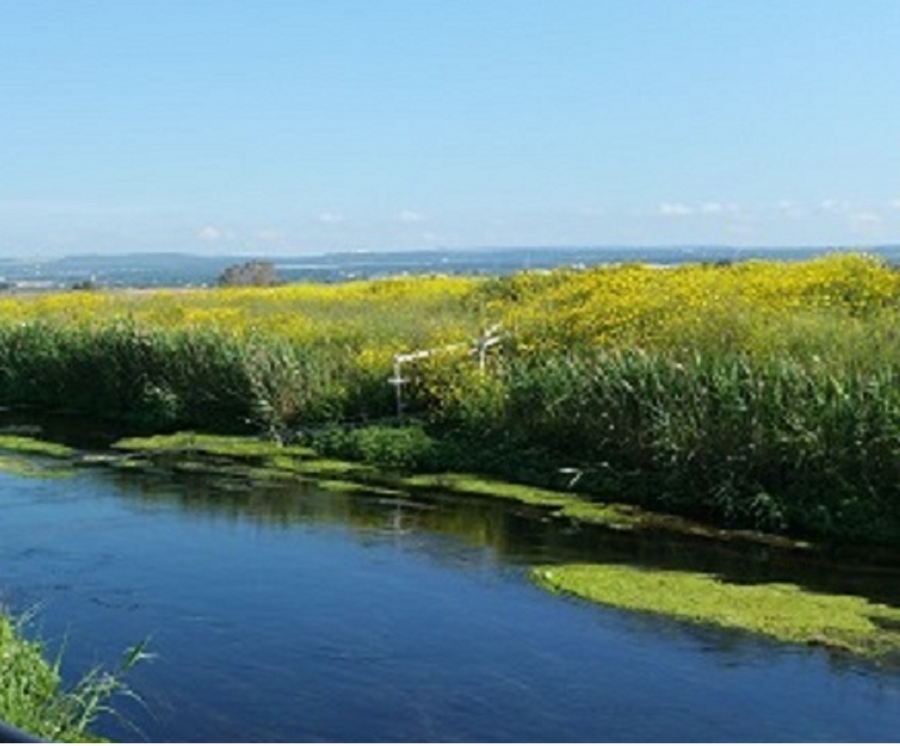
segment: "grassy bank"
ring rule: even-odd
[[[60,673],[60,656],[49,661],[46,650],[41,643],[27,639],[21,624],[0,613],[0,719],[34,737],[53,742],[70,742],[103,741],[91,731],[95,721],[103,713],[111,712],[109,702],[116,694],[131,694],[122,679],[129,669],[144,655],[140,646],[128,652],[118,671],[110,674],[99,669],[89,671],[74,687],[64,687]]]
[[[0,299],[0,403],[78,412],[89,417],[113,418],[152,432],[188,427],[226,432],[300,433],[328,456],[358,459],[404,472],[463,471],[561,490],[574,481],[581,493],[739,528],[758,529],[835,542],[900,542],[900,274],[869,256],[842,255],[802,263],[753,262],[731,266],[660,269],[638,266],[531,273],[496,279],[421,278],[282,288],[144,293],[77,293]],[[463,344],[404,366],[404,428],[371,426],[396,416],[395,392],[389,384],[395,353],[452,344]],[[480,365],[465,350],[482,329],[500,322],[504,337]]]
[[[242,436],[221,436],[190,432],[122,439],[112,446],[117,455],[88,456],[85,464],[106,466],[127,471],[157,470],[206,475],[212,479],[248,481],[258,484],[274,481],[313,481],[318,486],[343,492],[354,491],[402,496],[443,494],[511,501],[544,509],[548,515],[603,527],[617,532],[666,534],[732,544],[742,542],[807,553],[817,549],[808,543],[759,532],[718,529],[712,526],[614,501],[603,501],[564,489],[549,489],[472,474],[443,471],[413,473],[397,465],[409,466],[420,453],[417,449],[402,450],[411,443],[422,445],[423,432],[415,428],[397,429],[378,428],[374,431],[352,430],[349,437],[362,437],[363,448],[345,453],[346,458],[336,458],[321,454],[321,446],[284,445]],[[322,441],[333,444],[335,438],[327,432]],[[343,432],[340,442],[346,444],[349,435]]]

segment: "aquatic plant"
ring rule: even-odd
[[[554,591],[569,593],[597,602],[621,608],[665,615],[686,621],[742,630],[787,642],[836,648],[858,654],[877,657],[896,653],[900,648],[900,609],[869,601],[859,596],[816,593],[788,583],[737,584],[703,573],[612,565],[563,565],[535,567],[531,574],[537,582]]]

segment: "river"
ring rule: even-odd
[[[113,665],[124,649],[147,637],[155,658],[134,668],[128,681],[144,700],[115,703],[128,723],[105,716],[98,729],[111,739],[178,741],[893,741],[900,732],[900,672],[814,649],[774,644],[740,633],[706,629],[553,595],[530,584],[526,571],[533,563],[597,557],[618,562],[738,563],[756,561],[742,553],[724,556],[603,535],[572,523],[550,520],[540,511],[496,501],[440,498],[409,501],[320,491],[308,486],[267,488],[158,475],[121,474],[100,469],[79,471],[67,478],[31,478],[0,474],[0,599],[9,609],[36,613],[31,630],[64,651],[64,672],[70,679],[95,664]]]

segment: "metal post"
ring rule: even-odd
[[[396,399],[396,409],[398,419],[402,417],[403,404],[402,399],[402,385],[407,381],[402,378],[402,361],[401,356],[397,355],[394,358],[394,370],[393,377],[387,381],[395,387]]]
[[[395,387],[397,417],[402,419],[403,411],[402,386],[410,380],[402,378],[402,364],[406,362],[410,363],[424,359],[440,353],[446,353],[458,350],[466,350],[469,355],[478,355],[480,372],[485,372],[487,353],[488,349],[501,341],[500,330],[500,325],[496,324],[485,331],[475,343],[475,348],[471,347],[471,343],[460,343],[448,345],[444,347],[395,354],[393,360],[393,377],[388,379],[388,383]]]

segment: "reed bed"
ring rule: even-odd
[[[388,383],[395,353],[472,342],[488,325],[502,324],[503,343],[490,351],[483,369],[459,347],[405,366],[404,416],[414,418],[439,447],[428,449],[428,467],[465,468],[556,486],[576,473],[578,489],[735,525],[848,541],[900,542],[900,274],[876,258],[860,254],[837,254],[802,263],[750,262],[729,266],[687,266],[665,269],[637,265],[521,274],[506,278],[402,278],[325,286],[302,284],[266,289],[68,293],[0,298],[0,403],[77,411],[88,416],[126,419],[146,429],[303,430],[329,425],[380,422],[396,415],[394,392]],[[351,449],[352,436],[326,439]],[[395,462],[417,467],[391,447]]]

